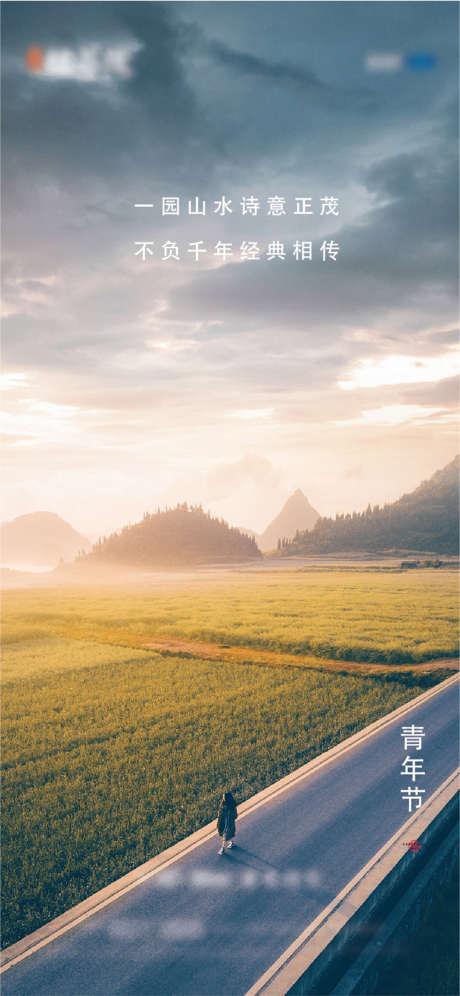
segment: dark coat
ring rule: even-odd
[[[235,835],[236,832],[235,821],[238,815],[236,805],[227,803],[222,800],[219,806],[217,825],[218,834],[223,837],[225,835],[227,840],[232,839]]]

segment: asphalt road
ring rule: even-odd
[[[2,996],[164,996],[242,996],[334,897],[409,818],[408,805],[401,797],[400,788],[412,782],[400,774],[404,755],[400,726],[414,723],[425,727],[424,749],[409,756],[423,757],[426,775],[417,777],[416,786],[426,789],[424,802],[458,766],[458,684],[443,690],[352,749],[243,818],[238,829],[235,849],[222,857],[218,857],[218,838],[205,842],[180,860],[11,968],[2,975]]]

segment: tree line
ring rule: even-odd
[[[128,566],[168,566],[231,561],[259,558],[261,554],[253,537],[248,536],[235,527],[229,526],[227,522],[204,511],[201,505],[194,506],[184,502],[173,508],[158,509],[155,513],[145,513],[141,521],[133,525],[127,525],[120,531],[99,539],[90,552],[79,556],[79,562],[110,562]]]
[[[396,502],[382,506],[369,504],[364,511],[337,515],[333,518],[324,517],[319,519],[312,530],[300,532],[290,541],[280,540],[279,551],[284,555],[330,553],[355,550],[370,552],[394,549],[424,551],[456,555],[459,547],[459,489],[458,478],[459,462],[457,457],[452,463]]]

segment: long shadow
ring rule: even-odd
[[[282,875],[283,869],[265,860],[258,855],[239,845],[233,844],[232,849],[224,851],[224,856],[228,856],[233,857],[233,863],[241,864],[254,870],[259,870],[256,861],[278,872]],[[307,882],[298,887],[292,889],[292,895],[301,895],[319,903],[320,909],[329,904],[336,894],[333,889],[318,885],[312,885]],[[254,859],[253,861],[245,861],[242,854]],[[283,870],[288,872],[289,868]]]
[[[314,910],[314,915],[316,915],[333,900],[335,893],[333,889],[317,885],[312,885],[306,882],[302,882],[299,886],[285,889],[291,894],[293,903],[297,897],[297,900],[308,900],[313,904]],[[245,861],[241,856],[241,852],[255,859],[261,863],[278,872],[282,875],[282,869],[261,858],[257,855],[238,845],[233,845],[232,850],[224,852],[224,856],[233,858],[232,864],[240,864],[250,868],[256,871],[262,871],[255,862]],[[278,891],[282,886],[282,879],[277,885]],[[240,854],[234,854],[237,849]]]
[[[268,867],[277,871],[282,871],[279,867],[267,861],[258,855],[239,845],[233,844],[231,851],[226,850],[224,853],[233,855],[238,862],[249,866],[250,867],[254,867],[254,862],[245,861],[238,855],[243,854]]]

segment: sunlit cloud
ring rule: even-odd
[[[4,391],[25,387],[29,382],[29,376],[24,372],[18,372],[14,373],[12,372],[0,375],[0,389]]]
[[[79,416],[92,413],[82,411],[78,406],[49,403],[34,399],[22,399],[19,403],[19,411],[5,412],[3,418],[3,430],[7,439],[9,437],[13,446],[29,446],[39,443],[56,443],[57,441],[72,440],[81,433],[82,427]]]
[[[359,417],[343,420],[338,420],[333,423],[338,426],[354,426],[358,425],[379,426],[384,426],[389,427],[422,420],[430,418],[441,413],[445,412],[445,408],[432,408],[419,405],[407,405],[401,404],[380,407],[380,408],[362,411]]]
[[[436,356],[422,357],[402,355],[391,355],[377,359],[360,359],[352,370],[349,379],[338,381],[338,386],[344,390],[351,390],[357,388],[368,388],[407,383],[417,383],[437,381],[451,377],[460,372],[460,352],[456,346],[446,353]]]
[[[36,413],[40,415],[46,415],[62,419],[63,418],[71,418],[77,413],[81,411],[80,406],[58,404],[36,400],[25,400],[23,403],[31,413]]]
[[[191,339],[174,339],[154,340],[150,339],[145,341],[145,345],[150,348],[166,352],[177,353],[190,349],[199,344],[199,340],[189,338]]]

